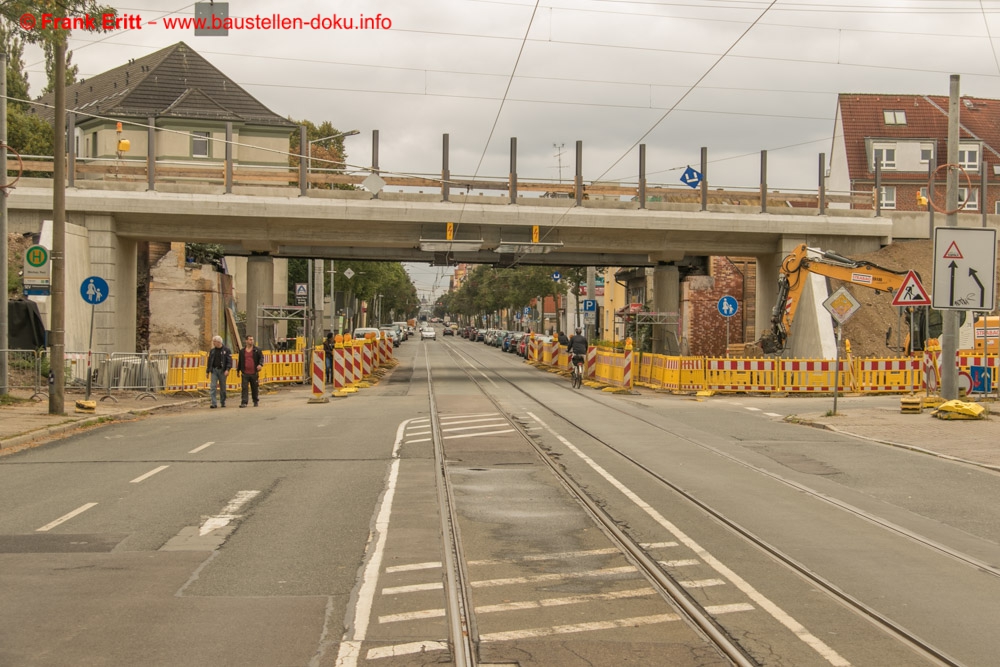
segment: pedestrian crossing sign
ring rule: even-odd
[[[932,304],[931,300],[916,274],[912,269],[906,275],[900,287],[896,292],[892,301],[892,306],[928,306]]]

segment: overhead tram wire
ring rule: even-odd
[[[990,30],[988,19],[982,0],[979,0],[980,7],[982,10],[984,24],[993,56],[995,65],[996,65],[998,73],[1000,73],[1000,59],[998,59],[997,51]]]
[[[516,73],[535,18],[540,0],[536,0],[526,28],[514,63],[506,87],[487,139],[472,178],[474,182],[481,168],[493,136]],[[456,233],[460,227],[469,196],[465,196],[454,229]]]
[[[716,60],[660,118],[648,129],[613,163],[595,180],[600,181],[631,152],[670,115],[673,110],[696,89],[699,85],[722,61],[760,21],[779,0],[772,0],[768,6],[732,43]],[[547,238],[560,224],[566,217],[573,206],[566,208],[563,213],[551,227],[547,228],[541,240]]]

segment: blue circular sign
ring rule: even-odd
[[[558,272],[553,272],[552,275],[553,280],[557,282],[561,280],[561,273],[557,271]]]
[[[83,299],[87,304],[96,305],[103,303],[109,296],[109,287],[107,282],[102,278],[98,276],[92,276],[84,279],[81,285],[80,292]]]
[[[721,315],[725,317],[732,317],[737,313],[739,308],[737,300],[733,297],[728,295],[720,298],[718,302],[718,310]]]

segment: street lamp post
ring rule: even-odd
[[[359,134],[359,130],[350,130],[314,140],[308,141],[308,152],[309,154],[307,168],[307,172],[311,172],[312,152],[312,148],[313,144],[341,137],[353,136]]]

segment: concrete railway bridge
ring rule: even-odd
[[[678,260],[692,256],[736,256],[757,258],[757,304],[773,304],[780,260],[798,244],[834,249],[847,255],[873,251],[897,239],[929,238],[927,213],[838,209],[765,206],[683,203],[649,203],[644,207],[618,197],[603,199],[516,197],[398,193],[246,186],[235,190],[202,183],[160,185],[154,190],[135,182],[78,181],[66,191],[67,223],[85,235],[90,271],[108,280],[112,296],[97,309],[97,325],[101,351],[134,349],[136,312],[136,288],[136,242],[144,241],[223,243],[229,254],[247,256],[247,309],[249,330],[256,330],[255,314],[273,283],[273,257],[383,260],[440,263],[540,264],[654,267],[655,311],[676,311],[680,299]],[[51,179],[23,179],[8,198],[10,232],[38,232],[43,221],[52,219],[53,195]],[[759,332],[767,326],[768,308],[757,308],[756,325]],[[980,226],[979,216],[971,216],[960,226]],[[76,288],[67,280],[67,295]],[[538,243],[531,242],[537,226]]]

